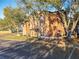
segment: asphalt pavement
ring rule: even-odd
[[[63,50],[63,49],[56,46],[57,45],[52,44],[52,41],[50,45],[50,43],[45,43],[42,41],[27,42],[22,42],[8,41],[0,40],[0,43],[6,43],[2,46],[4,46],[4,48],[1,49],[1,46],[0,49],[0,59],[69,59],[69,57],[73,49],[72,47],[70,48],[66,48],[66,50]],[[79,59],[79,49],[76,48],[70,58],[71,59]],[[11,46],[6,47],[4,45],[7,45],[8,44]]]

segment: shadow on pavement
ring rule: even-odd
[[[0,51],[0,59],[68,59],[69,56],[71,52],[72,48],[68,48],[64,51],[62,48],[56,47],[58,46],[51,44],[53,45],[41,43],[41,41],[36,41],[34,42],[27,42],[23,44],[19,44],[14,46],[15,47],[11,47],[2,51]],[[77,49],[76,49],[73,54],[71,58],[72,59],[78,59],[79,57],[79,50]]]

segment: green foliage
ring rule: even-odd
[[[18,8],[7,7],[5,8],[4,9],[4,14],[5,18],[3,18],[7,21],[5,21],[11,30],[19,28],[17,27],[22,24],[26,19],[26,15],[22,10]]]
[[[61,0],[27,0],[29,1],[25,0],[18,0],[17,2],[20,7],[27,10],[24,10],[26,11],[30,10],[29,11],[31,10],[32,11],[35,9],[33,8],[38,8],[38,10],[43,10],[41,9],[45,8],[50,4],[54,6],[59,9],[61,5]],[[24,7],[23,8],[23,6],[24,6]]]
[[[0,19],[0,30],[7,30],[8,28],[7,24],[8,26],[8,24],[6,20],[4,19]]]
[[[59,7],[61,6],[61,0],[36,0],[36,1],[49,3],[49,4],[53,4],[54,6]]]
[[[0,19],[0,27],[6,25],[6,24],[5,20]]]
[[[21,23],[25,20],[26,16],[24,12],[20,9],[18,8],[14,8],[14,9],[10,7],[6,7],[5,9],[4,7],[4,14],[6,19],[11,23],[12,21],[16,23],[16,24]]]

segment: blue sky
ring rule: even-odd
[[[8,6],[11,6],[15,8],[17,5],[15,1],[16,0],[0,0],[0,18],[4,18],[3,11],[4,8]]]

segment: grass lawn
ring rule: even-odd
[[[26,40],[26,36],[5,36],[4,38],[5,40],[9,40],[20,41],[25,41]]]

